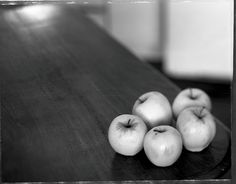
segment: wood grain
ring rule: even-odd
[[[191,153],[185,150],[178,161],[173,166],[166,168],[159,168],[152,165],[147,159],[143,151],[133,157],[126,157],[115,153],[110,146],[107,139],[107,131],[112,119],[121,114],[130,113],[134,102],[140,95],[148,91],[161,91],[171,102],[179,91],[178,87],[150,66],[140,61],[122,46],[105,33],[81,14],[79,6],[60,5],[41,5],[39,6],[26,6],[0,9],[0,49],[1,63],[0,67],[1,93],[2,163],[2,178],[4,182],[49,181],[131,181],[153,182],[161,180],[206,179],[217,178],[230,167],[230,134],[221,122],[217,121],[217,135],[210,147],[198,154]],[[31,13],[36,11],[41,11],[42,15]]]

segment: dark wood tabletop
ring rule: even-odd
[[[107,134],[108,128],[112,120],[120,114],[130,113],[135,100],[142,94],[149,91],[158,91],[162,93],[172,102],[180,89],[159,72],[146,63],[142,62],[116,41],[82,14],[80,6],[62,5],[47,5],[0,7],[0,49],[1,111],[2,181],[6,182],[61,181],[98,181],[102,183],[106,181],[117,182],[128,181],[148,183],[168,183],[170,179],[174,183],[186,183],[190,178],[193,183],[209,183],[208,179],[213,183],[230,183],[230,180],[217,180],[230,166],[230,132],[221,122],[217,120],[217,135],[210,147],[199,154],[191,153],[185,150],[178,161],[171,167],[159,168],[151,164],[147,159],[143,151],[133,157],[127,157],[115,153],[108,143]]]

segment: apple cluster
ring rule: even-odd
[[[155,91],[148,92],[140,96],[133,105],[132,114],[123,114],[116,117],[111,123],[108,132],[108,139],[111,146],[117,153],[128,156],[132,156],[135,155],[143,149],[147,157],[154,165],[162,167],[170,166],[177,161],[181,154],[183,147],[187,150],[193,152],[199,152],[206,148],[212,141],[216,133],[216,129],[215,120],[211,112],[212,107],[210,97],[203,90],[195,88],[189,88],[181,91],[175,98],[171,106],[169,101],[162,93]]]

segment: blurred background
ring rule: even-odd
[[[156,63],[162,62],[164,71],[170,75],[177,78],[189,77],[190,78],[204,78],[224,80],[231,80],[232,76],[233,50],[232,51],[233,37],[233,0],[160,0],[152,1],[138,0],[130,1],[126,0],[122,1],[117,0],[111,1],[100,0],[95,3],[87,1],[87,12],[88,16],[124,45],[138,57],[144,61]]]

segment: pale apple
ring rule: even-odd
[[[212,141],[214,139],[216,132],[216,125],[215,120],[212,114],[205,107],[201,107],[199,106],[197,107],[190,107],[183,110],[179,115],[177,119],[176,126],[177,130],[178,129],[182,136],[183,142],[184,147],[188,150],[194,152],[199,152],[206,148]]]
[[[147,131],[147,127],[143,120],[137,116],[128,114],[122,114],[115,118],[111,123],[109,127],[108,134],[108,139],[111,146],[117,153],[128,156],[132,156],[138,153],[143,147],[143,143],[144,137]]]
[[[149,128],[151,128],[160,125],[170,125],[172,122],[172,110],[171,105],[168,100],[162,93],[156,91],[152,91],[146,93],[142,95],[136,100],[132,110],[132,114],[136,115],[142,118]]]
[[[148,132],[145,136],[144,141],[144,149],[145,153],[148,158],[154,165],[162,167],[166,167],[171,165],[175,163],[177,161],[181,154],[183,145],[182,144],[182,139],[180,134],[174,127],[167,125],[162,125],[153,128],[150,130]]]
[[[181,111],[188,107],[195,106],[203,106],[207,108],[209,110],[211,110],[212,107],[211,100],[207,93],[204,91],[200,89],[196,88],[188,88],[183,90],[176,96],[176,97],[173,102],[172,107],[173,113],[175,117],[177,117]]]

